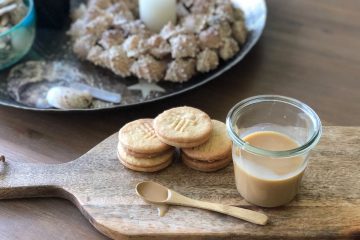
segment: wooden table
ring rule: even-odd
[[[230,107],[240,100],[250,96],[261,94],[280,94],[296,98],[309,104],[318,112],[325,125],[360,126],[360,33],[359,29],[360,15],[360,2],[356,0],[320,0],[316,1],[306,0],[302,1],[292,0],[268,0],[269,10],[268,25],[260,42],[245,60],[235,68],[218,79],[198,89],[171,99],[137,108],[90,114],[56,114],[38,113],[4,108],[0,108],[0,153],[5,154],[8,160],[30,162],[59,163],[69,161],[81,155],[102,140],[119,129],[122,124],[140,117],[153,117],[165,109],[173,106],[186,105],[198,107],[206,111],[214,118],[224,120]],[[108,239],[95,230],[69,201],[57,199],[31,199],[23,200],[0,201],[0,239]]]

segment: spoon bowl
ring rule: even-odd
[[[141,182],[136,185],[136,191],[137,195],[147,202],[154,203],[158,203],[165,204],[169,197],[169,189],[162,185],[154,182],[148,181],[144,182]]]

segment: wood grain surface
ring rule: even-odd
[[[128,170],[121,165],[116,156],[118,139],[116,133],[80,158],[72,162],[54,165],[29,164],[8,162],[1,164],[0,187],[0,199],[7,199],[29,197],[55,196],[65,198],[73,202],[97,229],[113,239],[193,239],[229,238],[276,239],[282,238],[293,239],[313,238],[315,239],[360,237],[360,182],[356,174],[360,172],[360,165],[356,163],[360,157],[360,128],[352,127],[326,127],[322,140],[311,156],[309,166],[305,174],[301,190],[296,199],[284,207],[269,209],[256,207],[247,203],[238,193],[236,189],[232,165],[214,173],[203,173],[190,169],[179,161],[175,161],[170,167],[158,173],[146,174]],[[135,185],[142,181],[154,181],[193,198],[199,200],[244,207],[263,212],[269,216],[270,222],[265,226],[260,226],[221,214],[198,209],[176,206],[172,206],[164,217],[158,217],[156,207],[143,202],[135,193]]]
[[[356,0],[302,0],[272,0],[267,2],[269,9],[268,23],[263,36],[259,43],[245,60],[229,72],[201,88],[168,100],[136,108],[92,114],[63,115],[39,113],[0,108],[0,153],[6,155],[9,160],[19,162],[42,163],[64,163],[76,158],[119,129],[122,124],[140,117],[153,117],[165,109],[173,106],[188,105],[198,107],[209,113],[213,118],[224,120],[229,109],[237,102],[247,97],[259,94],[280,94],[296,98],[309,104],[318,112],[325,125],[360,126],[360,67],[360,31],[358,31],[360,19],[360,2]],[[50,199],[37,199],[0,201],[0,239],[107,239],[103,234],[98,233],[68,200]],[[359,178],[359,173],[353,172],[354,177]]]

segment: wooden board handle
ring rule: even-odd
[[[18,163],[9,161],[0,162],[0,199],[24,198],[31,197],[59,196],[64,193],[63,187],[66,177],[64,177],[66,172],[65,169],[69,163],[65,164],[50,165],[40,164]]]

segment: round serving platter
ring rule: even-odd
[[[61,30],[57,29],[42,28],[38,28],[34,44],[30,52],[20,63],[31,60],[42,61],[52,61],[61,62],[81,70],[91,81],[92,85],[112,92],[120,93],[122,98],[121,103],[112,105],[106,104],[99,104],[96,108],[67,110],[55,109],[45,109],[30,107],[17,102],[11,98],[7,91],[7,77],[9,73],[9,69],[0,72],[0,105],[29,110],[40,111],[58,112],[81,111],[95,111],[128,107],[156,101],[171,97],[185,92],[200,86],[216,78],[239,63],[248,53],[253,47],[259,39],[264,29],[266,21],[267,11],[266,5],[264,0],[232,0],[235,7],[242,9],[244,13],[246,24],[249,34],[246,42],[238,54],[232,59],[226,62],[222,62],[218,68],[206,74],[201,74],[194,77],[186,83],[178,83],[162,82],[149,84],[147,82],[133,77],[129,78],[122,78],[113,74],[109,71],[95,66],[90,63],[78,60],[73,54],[71,49],[70,40],[66,33],[68,26]]]

